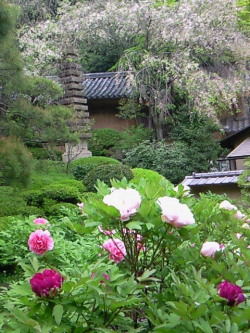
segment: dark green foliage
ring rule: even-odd
[[[43,194],[46,198],[55,200],[59,202],[67,202],[75,204],[80,201],[80,193],[77,188],[74,187],[69,185],[57,184],[51,184],[42,189]]]
[[[70,211],[80,212],[78,207],[75,205],[70,203],[64,202],[66,203],[59,203],[55,204],[48,208],[48,214],[51,216],[62,216],[64,215],[63,210],[65,208],[72,210]]]
[[[153,136],[153,131],[150,129],[146,128],[142,125],[138,125],[140,126],[133,126],[128,129],[121,132],[121,140],[116,143],[115,147],[119,149],[126,149],[124,150],[130,149],[137,146],[137,145],[146,140],[151,140]]]
[[[238,181],[238,185],[240,186],[241,190],[242,198],[245,204],[249,206],[250,194],[250,159],[248,158],[245,163],[244,166],[245,169],[244,169],[243,173],[239,176]]]
[[[0,169],[2,181],[3,184],[6,185],[27,186],[29,184],[32,170],[33,166],[33,162],[32,155],[24,145],[15,138],[2,138],[0,141]]]
[[[188,163],[188,169],[191,172],[204,172],[208,171],[211,166],[217,161],[219,157],[226,153],[226,150],[222,149],[218,140],[214,139],[213,134],[214,132],[219,130],[219,126],[212,121],[212,120],[205,116],[200,115],[194,112],[190,114],[188,110],[185,109],[175,114],[172,119],[172,130],[170,136],[171,140],[178,141],[187,145],[187,153],[190,157]]]
[[[17,87],[23,84],[22,65],[20,56],[16,42],[15,38],[14,33],[15,26],[18,13],[17,7],[12,6],[4,0],[0,0],[0,65],[0,82],[2,93],[4,93],[13,87]]]
[[[163,141],[153,142],[145,141],[133,149],[132,149],[127,152],[125,157],[124,162],[133,168],[135,167],[153,170],[159,173],[165,177],[173,183],[178,183],[182,181],[185,175],[189,173],[189,169],[187,169],[190,156],[188,156],[187,151],[187,147],[184,143],[176,142],[171,144],[167,144]]]
[[[33,206],[28,206],[25,201],[22,197],[19,190],[13,187],[7,186],[0,186],[0,216],[11,216],[22,215],[26,216],[31,215],[36,215],[38,216],[43,214],[43,210],[40,208]]]
[[[89,172],[88,172],[83,181],[87,188],[87,191],[95,191],[95,186],[98,179],[102,181],[107,185],[111,185],[110,181],[111,179],[115,179],[120,180],[125,177],[128,181],[129,180],[133,178],[133,174],[129,167],[124,165],[118,165],[107,164],[103,165],[100,165],[95,168]]]
[[[73,172],[74,177],[78,180],[83,180],[86,174],[94,168],[99,165],[108,164],[119,164],[121,163],[117,160],[112,158],[104,157],[92,157],[82,158],[71,162],[71,168]]]
[[[42,191],[38,190],[30,190],[23,193],[22,196],[27,205],[35,206],[37,207],[41,207],[43,204],[44,199],[44,195]]]
[[[116,145],[117,142],[121,140],[122,136],[123,135],[119,132],[113,129],[107,128],[102,128],[104,129],[99,129],[93,130],[92,134],[92,138],[88,139],[88,147],[94,156],[108,156],[110,155],[108,150]]]
[[[50,148],[49,149],[49,153],[46,149],[38,147],[29,147],[28,150],[32,153],[33,157],[34,158],[38,160],[46,159],[50,159],[51,155],[57,159],[55,160],[61,160],[62,158],[62,152],[56,149]]]

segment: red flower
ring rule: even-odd
[[[245,297],[242,290],[239,286],[232,284],[231,283],[227,281],[222,281],[217,287],[218,292],[220,297],[224,298],[228,300],[228,305],[233,306],[245,301]]]
[[[55,296],[58,292],[61,287],[64,280],[60,273],[59,273],[54,270],[45,269],[42,273],[36,273],[30,280],[31,288],[32,290],[37,296],[42,297],[46,297],[46,298]]]

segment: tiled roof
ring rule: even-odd
[[[227,134],[231,135],[235,133],[239,132],[249,127],[250,127],[250,117],[246,117],[246,116],[244,117],[229,117],[222,120],[221,121],[222,124]]]
[[[250,137],[248,137],[232,151],[227,155],[227,158],[244,158],[250,156]]]
[[[210,172],[206,173],[195,173],[194,172],[192,176],[186,176],[182,183],[184,185],[191,186],[189,187],[195,186],[216,185],[221,185],[234,184],[238,181],[238,176],[244,171],[242,170],[236,170],[234,171]]]
[[[128,81],[126,72],[108,72],[104,73],[91,73],[83,75],[83,80],[84,94],[87,99],[111,99],[122,98],[127,97],[132,95],[132,90],[131,86]]]

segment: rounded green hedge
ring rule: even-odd
[[[74,177],[78,180],[83,180],[87,173],[96,167],[100,165],[107,164],[113,164],[118,165],[122,164],[117,160],[112,158],[104,157],[92,156],[94,157],[81,158],[75,161],[71,162],[71,167]]]
[[[79,191],[79,193],[82,193],[86,191],[86,188],[82,182],[83,181],[79,181],[75,179],[62,179],[62,180],[55,182],[49,185],[58,185],[69,186],[73,187]]]
[[[133,177],[134,178],[130,181],[135,184],[139,184],[141,178],[143,178],[147,180],[148,181],[154,182],[158,182],[166,178],[157,172],[152,170],[141,168],[134,168],[133,170],[132,168]]]
[[[131,180],[133,178],[133,174],[131,170],[128,166],[123,165],[105,164],[104,165],[100,165],[93,169],[89,172],[87,174],[84,178],[84,184],[86,185],[87,191],[95,191],[95,186],[98,179],[102,181],[108,185],[111,185],[110,180],[113,179],[121,180],[124,176],[127,180]]]
[[[53,185],[49,185],[42,189],[42,191],[44,195],[47,199],[51,199],[56,201],[59,202],[68,202],[74,204],[76,204],[80,199],[80,193],[78,189],[72,186],[60,184],[51,184]]]

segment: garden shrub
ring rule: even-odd
[[[24,145],[24,144],[17,140],[19,139],[8,137],[10,138],[0,138],[0,169],[2,181],[3,185],[13,185],[18,186],[25,187],[29,184],[32,170],[34,163],[32,155]]]
[[[48,215],[51,216],[59,216],[68,215],[63,213],[63,209],[66,208],[72,211],[79,212],[79,208],[74,204],[66,202],[62,203],[57,203],[48,207],[47,212]]]
[[[47,150],[41,147],[29,147],[28,150],[32,153],[33,157],[37,160],[48,160],[51,158],[51,154],[55,159],[60,161],[62,158],[62,152],[56,149],[54,149],[50,147],[49,150],[49,154]]]
[[[139,184],[139,183],[142,177],[148,181],[153,182],[159,182],[165,178],[162,175],[155,171],[147,169],[139,168],[134,168],[133,170],[132,168],[133,177],[131,181],[134,184]]]
[[[19,190],[13,187],[7,186],[0,186],[0,216],[11,216],[22,215],[27,216],[33,214],[38,214],[38,215],[43,213],[43,210],[37,207],[33,206],[28,206],[26,203]]]
[[[111,184],[109,180],[114,179],[120,180],[125,177],[128,181],[129,180],[133,178],[133,174],[129,167],[124,165],[106,164],[103,165],[100,165],[93,169],[89,172],[85,176],[83,181],[87,188],[87,191],[95,191],[95,186],[98,179],[109,185]]]
[[[78,189],[72,186],[60,184],[54,184],[46,186],[42,190],[43,194],[46,198],[54,200],[60,202],[67,202],[75,204],[80,201],[80,193]]]
[[[55,182],[50,184],[51,186],[55,185],[59,185],[70,186],[75,188],[80,192],[78,193],[82,193],[85,192],[86,188],[82,182],[74,179],[63,179],[59,181],[57,181]]]
[[[229,333],[249,332],[249,301],[248,297],[250,284],[249,265],[249,226],[245,221],[250,217],[236,218],[234,212],[240,208],[228,209],[220,200],[225,198],[210,194],[202,194],[197,198],[188,194],[177,199],[173,186],[166,187],[164,197],[161,197],[159,184],[151,181],[141,183],[134,189],[132,184],[123,179],[119,181],[112,181],[112,191],[105,183],[98,182],[98,193],[85,202],[84,209],[77,214],[73,212],[64,217],[55,217],[50,221],[49,232],[46,237],[53,238],[54,244],[53,250],[45,242],[42,246],[45,251],[41,257],[35,253],[41,246],[39,239],[32,253],[27,248],[27,240],[30,232],[42,228],[25,219],[15,220],[5,233],[0,233],[0,263],[13,263],[13,254],[18,248],[18,262],[25,272],[18,282],[11,285],[10,290],[3,290],[0,294],[1,307],[0,324],[2,331],[35,331],[54,332],[58,331],[69,332],[77,331],[102,332],[114,331],[121,332],[138,332]],[[39,282],[35,288],[31,281],[45,276],[45,269],[50,269],[44,283]],[[61,280],[59,285],[51,278],[52,274]],[[41,289],[49,292],[43,295],[37,292]],[[77,315],[77,320],[71,318]]]
[[[116,149],[120,149],[127,150],[132,148],[135,147],[142,142],[147,140],[151,140],[153,136],[153,131],[150,129],[146,128],[142,125],[138,125],[140,126],[133,126],[128,129],[121,132],[121,138],[118,142],[117,140],[115,146]]]
[[[108,150],[113,147],[116,143],[116,142],[120,140],[122,136],[121,133],[116,130],[108,128],[103,128],[101,129],[97,129],[92,131],[92,136],[88,141],[88,148],[92,153],[95,156],[108,156],[110,155]]]
[[[71,162],[71,168],[73,172],[74,177],[78,180],[83,180],[83,179],[87,173],[99,165],[106,164],[122,164],[117,160],[112,158],[104,157],[98,157],[93,156],[93,157],[82,158],[75,161]]]
[[[185,143],[179,142],[175,142],[167,145],[165,141],[155,141],[153,142],[145,141],[130,150],[128,150],[123,161],[128,165],[133,168],[143,168],[153,170],[159,173],[172,182],[172,183],[177,184],[181,182],[187,174],[191,173],[190,166],[190,155],[188,147]]]
[[[44,195],[42,191],[40,190],[30,190],[22,193],[22,196],[27,205],[35,206],[40,207],[43,205]]]

